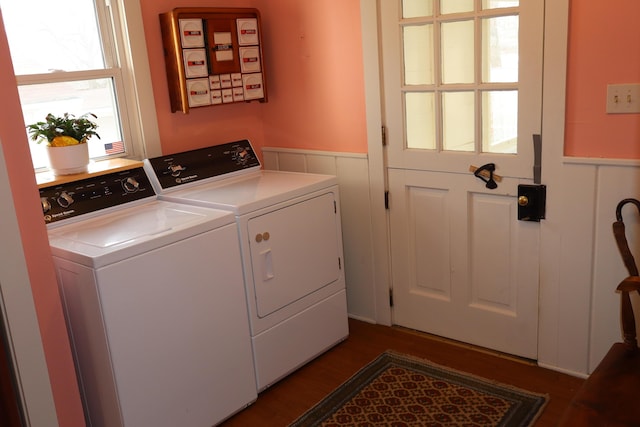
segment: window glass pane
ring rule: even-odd
[[[508,153],[513,154],[517,153],[517,134],[518,96],[518,92],[514,90],[510,91],[490,91],[482,93],[482,102],[483,152],[494,153]]]
[[[464,21],[443,23],[441,27],[442,47],[442,83],[446,84],[463,83],[474,83],[474,22],[471,20]]]
[[[474,10],[474,0],[440,0],[440,10],[442,14],[458,13],[463,12],[469,12]]]
[[[66,0],[62,2],[47,0],[0,0],[7,35],[11,50],[11,54],[16,75],[51,73],[57,71],[74,71],[105,68],[97,25],[94,2],[87,0]]]
[[[482,8],[485,9],[503,8],[514,7],[519,7],[519,0],[482,0]]]
[[[403,18],[421,17],[432,16],[433,14],[433,0],[402,0],[402,14]]]
[[[67,112],[77,117],[87,113],[92,113],[96,115],[100,139],[93,137],[89,140],[89,154],[92,158],[125,152],[115,99],[112,79],[94,79],[90,80],[30,85],[18,86],[26,126],[44,120],[47,114],[61,115]],[[38,144],[29,139],[33,162],[35,168],[44,167],[48,164],[43,143]]]
[[[504,17],[491,18],[482,20],[482,36],[483,40],[482,45],[482,76],[483,82],[518,82],[518,70],[519,54],[518,45],[519,21],[518,16],[506,16]]]
[[[405,112],[407,148],[420,149],[436,149],[435,124],[435,98],[433,92],[410,92],[405,94]]]
[[[405,85],[414,85],[433,84],[434,80],[433,57],[433,25],[420,25],[418,26],[408,26],[404,27],[403,31],[405,78]]]
[[[452,151],[475,151],[474,143],[475,139],[474,134],[474,92],[446,92],[442,94],[443,134],[443,150]]]

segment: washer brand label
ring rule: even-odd
[[[176,179],[176,183],[180,184],[184,183],[197,179],[198,175],[192,175],[188,176],[182,177]]]
[[[56,220],[63,219],[70,216],[75,213],[75,210],[67,210],[69,211],[64,211],[59,213],[55,213],[50,215],[45,215],[44,219],[45,219],[46,222],[50,222]]]

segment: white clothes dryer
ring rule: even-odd
[[[348,327],[338,186],[335,176],[261,170],[259,161],[249,141],[244,140],[145,160],[145,168],[161,199],[231,211],[236,217],[241,247],[258,390],[263,390],[286,375],[348,337]]]
[[[199,427],[217,424],[255,401],[257,395],[239,246],[234,216],[228,212],[158,200],[142,167],[44,188],[39,190],[56,269],[88,426],[188,426]]]

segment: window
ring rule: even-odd
[[[402,0],[402,20],[401,24],[404,66],[403,86],[407,148],[461,152],[517,154],[519,78],[519,0],[460,0],[456,1]]]
[[[90,157],[94,160],[117,157],[142,158],[151,152],[158,156],[157,127],[139,4],[139,0],[65,0],[64,4],[47,0],[0,0],[0,6],[8,39],[22,107],[26,124],[42,121],[48,113],[60,115],[66,112],[79,116],[88,112],[96,114],[100,138],[91,138],[89,142]],[[38,169],[46,166],[45,146],[29,140],[34,168]],[[127,33],[131,39],[124,38]]]

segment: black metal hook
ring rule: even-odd
[[[497,188],[497,184],[494,179],[493,174],[495,170],[495,163],[488,163],[478,168],[474,173],[474,175],[482,180],[486,183],[486,188],[493,189]],[[483,171],[489,172],[489,177],[487,180],[481,173]]]

